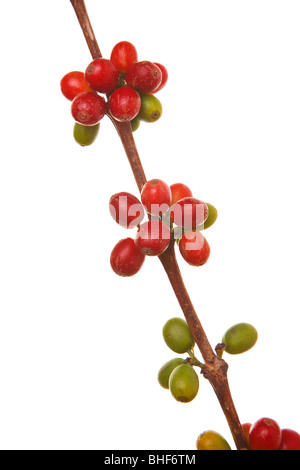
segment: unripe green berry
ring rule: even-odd
[[[197,440],[196,444],[197,450],[231,450],[231,448],[226,440],[218,433],[214,431],[208,430],[200,434]]]
[[[181,318],[176,317],[171,319],[166,322],[163,328],[163,336],[164,340],[169,348],[175,352],[181,354],[185,353],[190,349],[194,347],[195,341],[193,337],[189,327],[186,321]]]
[[[161,386],[166,389],[169,389],[169,379],[171,374],[175,368],[179,365],[184,363],[184,359],[180,358],[175,358],[165,363],[160,369],[158,373],[158,381]]]
[[[161,116],[162,114],[162,105],[161,103],[156,96],[148,94],[140,94],[141,100],[141,107],[138,115],[138,119],[147,122],[154,122],[158,120]]]
[[[92,126],[85,126],[77,122],[75,122],[73,130],[73,135],[75,140],[79,145],[84,146],[88,146],[92,144],[95,140],[98,134],[100,126],[100,123],[97,124]]]
[[[257,330],[251,325],[247,323],[240,323],[233,326],[227,330],[223,337],[222,341],[225,345],[225,351],[230,354],[239,354],[247,351],[252,348],[255,344],[257,340],[258,336]]]
[[[132,132],[134,132],[139,128],[140,124],[140,120],[136,117],[130,121]]]
[[[193,367],[187,364],[183,364],[176,367],[171,374],[169,380],[169,387],[172,395],[178,402],[185,403],[191,402],[196,396],[198,392],[199,388],[199,378]]]
[[[208,208],[208,217],[204,223],[203,225],[203,229],[206,229],[212,226],[215,222],[218,216],[218,214],[217,210],[212,204],[208,203],[206,203],[206,205]]]

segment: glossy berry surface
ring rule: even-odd
[[[85,79],[84,73],[80,71],[72,71],[65,75],[61,80],[60,85],[62,94],[69,100],[71,101],[80,93],[88,91],[93,91],[88,85]]]
[[[200,231],[187,231],[181,236],[179,243],[179,249],[182,256],[186,262],[192,266],[201,266],[205,264],[208,260],[210,255],[210,247],[206,239]]]
[[[161,71],[158,66],[153,63],[149,61],[140,61],[132,64],[129,68],[125,76],[126,83],[135,89],[139,92],[144,93],[149,93],[154,91],[161,83],[162,79],[162,75]]]
[[[169,389],[169,379],[171,374],[176,367],[184,363],[184,359],[180,358],[175,358],[165,363],[160,369],[158,373],[158,381],[161,386],[166,389]]]
[[[281,430],[278,424],[275,420],[268,418],[261,418],[254,423],[250,429],[249,435],[249,439],[250,445],[252,450],[278,450],[280,445],[281,439]]]
[[[187,364],[183,364],[176,367],[171,374],[169,380],[169,388],[173,397],[179,402],[184,403],[188,403],[192,401],[196,396],[198,392],[199,388],[199,378],[193,367]]]
[[[90,63],[86,69],[85,73],[85,77],[86,81],[91,88],[101,93],[108,93],[114,90],[118,84],[119,78],[119,74],[118,70],[115,66],[109,59],[99,58],[94,60]]]
[[[145,260],[145,256],[138,249],[135,242],[132,238],[127,238],[121,240],[116,244],[111,253],[110,259],[110,263],[113,270],[116,274],[122,277],[129,277],[135,275],[141,268]]]
[[[79,145],[84,146],[88,146],[92,144],[95,140],[96,139],[99,132],[100,124],[100,123],[97,124],[93,126],[85,126],[76,122],[75,122],[73,130],[73,135],[75,140]]]
[[[104,116],[106,112],[106,103],[103,97],[93,92],[83,92],[75,97],[71,105],[71,112],[74,119],[81,124],[88,126],[96,125]]]
[[[138,248],[144,255],[151,256],[158,256],[162,254],[167,248],[170,242],[171,236],[170,230],[167,225],[163,222],[159,220],[154,219],[143,223],[140,226],[136,235],[136,244]]]
[[[247,351],[252,348],[255,344],[258,338],[258,334],[256,328],[250,324],[246,323],[238,323],[229,328],[224,335],[222,341],[225,345],[225,351],[230,354],[240,354]]]
[[[300,434],[297,432],[291,429],[282,429],[281,441],[280,443],[279,450],[300,450]]]
[[[143,219],[145,214],[144,209],[140,201],[133,195],[127,192],[120,192],[111,196],[109,203],[109,210],[111,215],[116,222],[122,226],[126,228],[133,228],[137,226]]]
[[[177,353],[182,354],[194,347],[195,341],[193,337],[190,329],[186,321],[182,318],[174,317],[167,321],[164,326],[162,331],[164,340],[168,347],[173,351]]]
[[[208,431],[205,431],[199,435],[197,440],[196,445],[197,450],[231,450],[231,448],[228,443],[224,438],[223,436],[216,432],[211,430],[206,430]]]
[[[113,63],[120,73],[125,74],[130,66],[138,60],[138,55],[135,46],[131,43],[127,41],[122,41],[117,43],[112,50],[110,59],[112,63]]]
[[[208,217],[208,209],[206,204],[202,201],[193,197],[185,197],[175,203],[172,207],[170,212],[171,220],[178,226],[186,228],[194,228],[201,225],[205,222]]]
[[[170,188],[167,183],[160,179],[153,179],[146,182],[142,189],[141,194],[141,200],[147,211],[150,215],[157,216],[166,213],[169,208],[171,204],[172,196]]]
[[[159,63],[155,62],[153,63],[160,69],[162,76],[162,80],[160,84],[153,92],[154,93],[156,93],[160,91],[166,84],[168,80],[168,72],[165,66]]]
[[[171,191],[172,195],[172,205],[179,201],[180,200],[186,197],[193,197],[192,191],[191,191],[189,187],[182,183],[175,183],[170,186]]]
[[[130,121],[135,118],[138,114],[140,110],[141,104],[141,99],[139,94],[133,88],[125,86],[118,88],[111,93],[109,100],[109,109],[112,116],[117,120],[123,122]]]
[[[144,94],[140,94],[141,98],[141,106],[140,111],[138,115],[138,117],[140,120],[148,123],[155,122],[161,117],[162,113],[162,105],[160,101],[157,97],[150,94],[148,94],[142,93]]]

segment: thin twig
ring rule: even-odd
[[[230,429],[237,449],[249,449],[248,444],[232,399],[227,377],[228,364],[215,353],[209,342],[191,301],[182,278],[177,262],[174,249],[174,241],[173,237],[170,244],[167,249],[159,258],[163,266],[189,326],[199,349],[205,362],[205,366],[202,370],[203,375],[211,384],[215,392],[228,423]],[[113,123],[121,140],[135,178],[138,187],[140,191],[147,180],[143,168],[135,143],[132,132],[130,123],[121,123],[109,116]],[[91,54],[94,59],[102,56],[96,40],[86,8],[84,0],[70,0],[76,14]]]

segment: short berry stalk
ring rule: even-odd
[[[174,249],[174,238],[172,237],[168,247],[159,257],[179,303],[192,334],[204,360],[204,364],[200,363],[203,376],[209,381],[213,388],[226,418],[236,446],[238,450],[250,448],[234,405],[229,386],[227,376],[228,365],[219,355],[214,352],[194,308],[184,283],[177,262]],[[147,181],[143,168],[135,143],[130,122],[120,122],[116,120],[109,114],[110,119],[114,125],[121,140],[129,162],[137,185],[140,192]],[[70,0],[76,14],[83,33],[93,59],[102,58],[101,52],[94,34],[86,8],[84,0]]]

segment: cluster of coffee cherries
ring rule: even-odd
[[[174,352],[178,354],[183,354],[188,353],[188,358],[177,357],[170,360],[161,367],[158,373],[158,383],[165,389],[169,389],[172,395],[178,402],[187,403],[193,400],[197,395],[199,388],[199,379],[194,367],[205,367],[196,357],[194,351],[195,341],[187,323],[183,318],[174,317],[166,322],[162,329],[163,338],[167,346]],[[251,325],[247,323],[239,323],[229,328],[223,336],[222,343],[217,344],[218,354],[225,351],[230,354],[240,354],[246,352],[254,346],[257,340],[258,336],[257,330]]]
[[[300,450],[300,434],[295,430],[288,428],[281,428],[275,420],[271,418],[262,417],[253,424],[249,423],[245,423],[242,425],[250,450]],[[211,430],[208,430],[201,433],[198,437],[196,443],[197,450],[231,450],[231,447],[223,436],[216,432]]]
[[[271,418],[263,417],[252,424],[250,423],[244,423],[242,426],[251,450],[300,450],[300,434],[296,431],[289,428],[281,428],[277,421]]]
[[[188,325],[182,318],[174,317],[166,322],[162,331],[164,341],[170,349],[178,354],[188,353],[188,358],[176,357],[163,364],[158,373],[158,382],[164,389],[168,389],[177,402],[189,403],[197,396],[199,389],[199,377],[195,367],[201,368],[205,367],[195,356],[194,351],[195,341]],[[282,429],[274,419],[262,417],[252,424],[247,422],[242,425],[250,450],[300,450],[300,434],[294,430],[287,428]],[[221,343],[228,354],[241,354],[252,348],[256,343],[258,336],[256,329],[248,323],[239,323],[229,328],[223,336]],[[215,431],[208,430],[201,433],[198,437],[196,443],[197,450],[231,450],[230,446],[224,437]]]
[[[179,317],[175,317],[168,320],[163,327],[162,333],[166,345],[174,352],[178,354],[188,353],[189,355],[186,359],[179,357],[174,358],[165,363],[160,369],[158,373],[158,382],[164,389],[168,389],[175,400],[182,403],[189,403],[197,396],[199,388],[199,376],[195,369],[198,365],[200,368],[202,364],[195,358],[193,350],[195,345],[195,341],[188,325],[186,321]]]
[[[121,41],[114,46],[111,52],[110,59],[98,58],[92,61],[87,67],[85,71],[73,71],[66,74],[61,80],[60,84],[63,95],[72,102],[71,107],[71,113],[75,121],[73,134],[76,141],[83,146],[91,145],[95,140],[99,131],[100,122],[104,115],[109,114],[116,120],[122,122],[130,122],[133,132],[139,127],[140,121],[155,122],[162,116],[162,104],[155,94],[164,87],[168,79],[168,73],[166,67],[159,63],[147,61],[138,61],[138,55],[135,46],[127,41]]]
[[[111,266],[115,273],[124,277],[132,276],[138,272],[142,266],[146,256],[159,256],[168,248],[172,235],[177,239],[181,256],[192,266],[200,266],[206,263],[210,254],[210,246],[201,231],[211,226],[217,218],[217,212],[214,206],[193,197],[191,190],[185,184],[177,183],[170,186],[161,179],[153,179],[146,182],[141,191],[141,201],[133,195],[127,192],[120,192],[113,195],[109,202],[109,209],[112,216],[117,223],[126,228],[137,228],[135,238],[128,237],[119,241],[113,249],[110,258]],[[148,220],[142,223],[146,212],[148,216]]]
[[[281,429],[277,422],[273,419],[264,417],[257,420],[254,424],[248,423],[244,423],[242,426],[248,442],[250,449],[255,450],[300,450],[300,435],[296,431],[287,428]],[[220,351],[225,351],[230,354],[239,354],[247,351],[255,345],[258,337],[257,330],[251,325],[247,323],[239,323],[229,328],[223,336],[222,341],[218,346]],[[207,431],[199,436],[197,442],[197,449],[202,450],[228,450],[229,446],[225,439],[217,433],[213,431]]]

